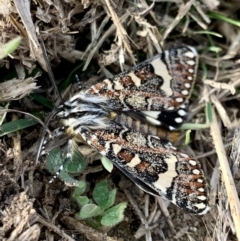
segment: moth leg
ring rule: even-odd
[[[64,164],[65,165],[68,158],[72,159],[72,155],[73,151],[72,152],[73,144],[73,140],[71,139],[69,139],[67,145],[67,149],[65,153],[63,154],[65,158],[64,157],[64,161],[63,163],[59,168],[57,172],[55,174],[50,180],[49,183],[51,183],[59,176],[61,172],[64,168]]]
[[[42,150],[41,149],[41,154],[40,154],[41,156],[46,154],[54,148],[54,143],[58,137],[64,137],[65,135],[65,127],[61,127],[56,129],[50,134],[52,135],[48,135],[45,139],[41,148]]]
[[[68,172],[78,173],[83,171],[84,170],[86,166],[86,162],[82,154],[80,150],[79,152],[79,144],[74,137],[70,139],[69,138],[67,143],[65,146],[64,150],[61,155],[62,164],[61,165],[58,169],[58,170],[53,177],[48,183],[52,183],[60,174],[61,176],[61,180],[63,180],[67,185],[74,186],[78,185],[78,181],[70,176]],[[72,168],[72,164],[74,166],[75,172]],[[68,169],[69,165],[71,166],[70,170]]]

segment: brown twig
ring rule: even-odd
[[[240,239],[240,204],[237,191],[234,182],[231,171],[229,165],[225,150],[222,140],[221,134],[217,120],[216,115],[214,109],[212,113],[213,118],[212,122],[210,124],[211,133],[213,138],[213,140],[217,153],[219,161],[223,179],[227,194],[234,223],[235,223],[236,233],[239,241]]]

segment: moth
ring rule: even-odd
[[[195,81],[198,63],[197,51],[192,47],[184,46],[166,51],[132,68],[93,86],[85,92],[79,92],[59,107],[57,115],[62,123],[61,131],[68,135],[73,147],[82,139],[102,155],[106,157],[129,178],[144,191],[153,195],[162,195],[182,209],[190,213],[200,215],[204,214],[209,210],[208,199],[208,189],[204,174],[198,161],[174,147],[170,142],[153,135],[147,135],[116,122],[115,117],[118,113],[123,112],[153,125],[159,125],[171,130],[180,127],[187,117],[188,101]]]

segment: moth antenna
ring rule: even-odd
[[[38,144],[37,153],[35,161],[35,166],[38,162],[38,160],[40,156],[44,140],[45,136],[45,135],[47,131],[50,132],[48,128],[49,124],[53,117],[54,118],[61,110],[62,112],[62,108],[55,108],[55,110],[51,112],[47,119],[43,129],[42,129],[41,133],[41,137]]]
[[[43,53],[44,58],[46,62],[47,70],[51,83],[54,87],[55,93],[61,101],[62,104],[64,102],[62,97],[60,93],[56,84],[54,76],[52,70],[50,66],[49,59],[48,60],[46,49],[42,38],[40,38],[40,43]],[[38,162],[39,156],[40,156],[44,140],[45,135],[48,130],[50,132],[48,128],[50,122],[54,116],[62,110],[63,109],[57,108],[55,106],[55,109],[48,117],[44,126],[44,127],[41,132],[41,137],[39,141],[35,163],[36,165]]]
[[[79,91],[83,90],[82,89],[82,86],[80,82],[79,76],[76,74],[75,73],[75,78],[77,82],[77,86]]]

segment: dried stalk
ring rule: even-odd
[[[240,239],[240,204],[237,191],[234,182],[225,150],[222,140],[221,134],[217,120],[216,115],[214,109],[213,111],[213,119],[210,125],[211,132],[218,157],[222,173],[222,175],[227,194],[230,206],[231,213],[232,215],[236,230],[236,234],[239,241]]]

